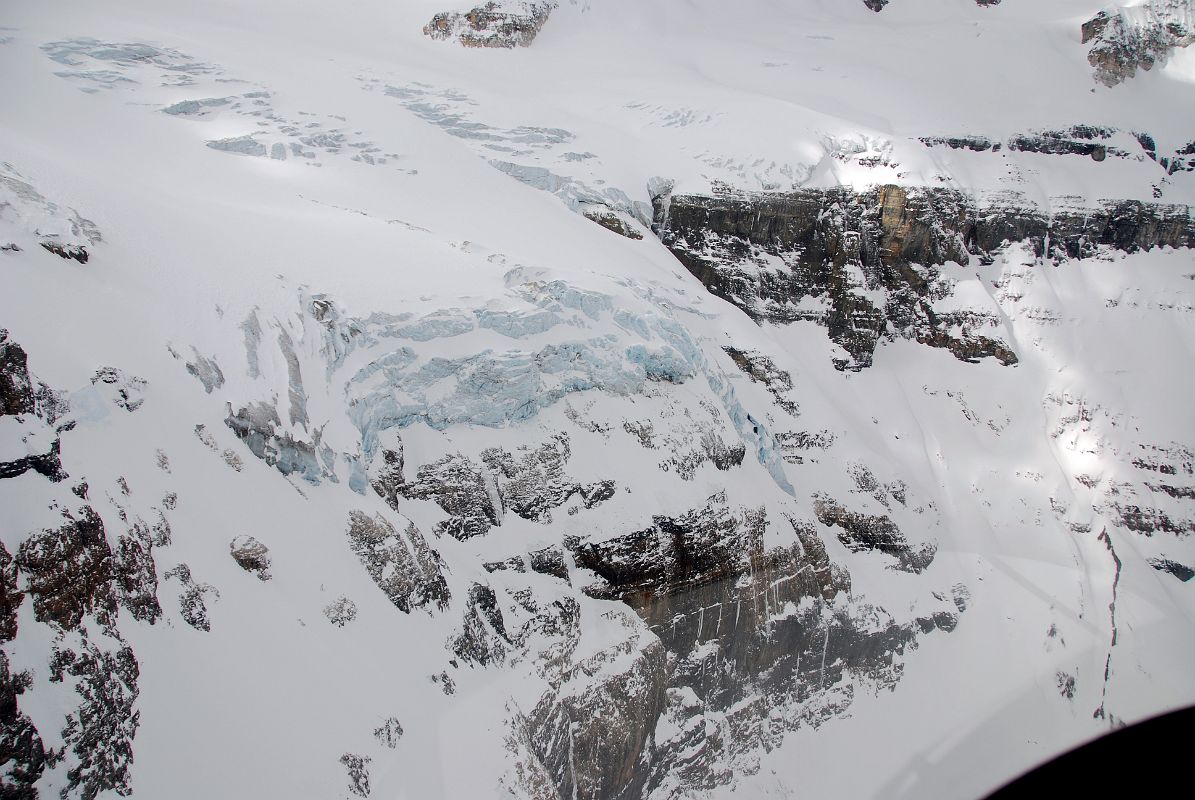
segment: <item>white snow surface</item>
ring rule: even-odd
[[[826,331],[814,324],[760,325],[706,291],[651,233],[650,180],[667,178],[677,193],[887,184],[945,186],[1049,209],[1125,198],[1195,204],[1195,172],[1170,175],[1137,148],[1132,133],[1148,133],[1169,154],[1195,139],[1190,59],[1185,55],[1112,89],[1094,82],[1078,30],[1103,4],[1084,0],[1004,3],[987,9],[962,0],[895,0],[880,14],[848,0],[595,0],[560,4],[530,48],[468,49],[420,33],[443,1],[329,3],[130,0],[8,0],[0,24],[0,242],[21,248],[0,252],[0,326],[27,351],[35,378],[68,395],[75,429],[61,433],[65,485],[32,472],[0,481],[4,545],[14,553],[28,533],[60,524],[65,487],[84,479],[111,536],[128,516],[152,519],[173,492],[172,542],[155,550],[163,620],[119,626],[141,664],[132,794],[140,798],[350,797],[342,754],[368,755],[372,798],[522,797],[507,733],[512,713],[534,708],[548,681],[532,661],[452,668],[444,642],[458,630],[472,581],[506,593],[529,583],[546,599],[563,592],[582,600],[582,639],[572,661],[632,651],[655,636],[623,604],[586,598],[545,575],[486,572],[481,565],[578,536],[596,541],[650,526],[652,514],[682,515],[723,490],[733,506],[769,509],[768,545],[794,543],[785,515],[815,522],[815,497],[829,494],[868,514],[891,513],[913,545],[937,545],[935,563],[921,575],[894,571],[879,553],[852,553],[819,524],[831,561],[850,570],[853,596],[904,623],[941,608],[955,585],[970,593],[956,631],[922,637],[892,692],[859,684],[845,713],[797,730],[719,787],[681,792],[692,797],[976,798],[1050,756],[1123,723],[1195,702],[1195,585],[1152,568],[1149,558],[1195,565],[1191,534],[1136,534],[1115,517],[1114,498],[1190,520],[1192,500],[1147,491],[1145,481],[1189,485],[1195,426],[1190,404],[1195,347],[1195,255],[1171,249],[1053,264],[1014,244],[993,262],[943,267],[954,288],[936,310],[982,313],[1021,362],[970,364],[907,340],[882,344],[870,370],[836,372]],[[401,434],[408,475],[447,454],[541,445],[563,430],[572,445],[567,473],[580,484],[614,478],[616,496],[593,509],[560,507],[546,524],[508,515],[487,534],[463,542],[434,533],[445,512],[424,499],[391,510],[363,479],[382,445]],[[417,527],[445,560],[451,608],[400,613],[371,580],[345,538],[350,510]],[[19,702],[50,746],[62,746],[62,721],[78,698],[45,678],[55,635],[25,604],[8,657],[38,682]],[[927,148],[918,137],[977,135],[994,140],[1081,124],[1114,128],[1125,159]],[[287,477],[254,456],[223,422],[230,412],[262,400],[276,405],[282,430],[328,449],[329,458]],[[738,469],[699,465],[689,479],[659,464],[692,444],[694,418],[748,454]],[[762,352],[792,376],[799,421],[735,366],[722,347]],[[32,416],[0,419],[0,460],[45,452],[56,435]],[[209,632],[186,625],[168,569],[184,562],[208,593]],[[908,487],[909,507],[886,509],[850,478],[853,464]],[[229,558],[229,541],[247,534],[270,548],[272,580],[261,581]],[[107,365],[144,380],[142,405],[129,413],[93,375]],[[786,463],[774,433],[831,431],[834,445]],[[614,210],[645,238],[618,237],[574,212],[599,204]],[[364,334],[347,347],[308,311],[320,299]],[[646,450],[622,424],[652,421],[663,449]],[[43,240],[86,246],[86,265],[44,251]],[[371,735],[390,716],[406,730],[393,750]],[[323,609],[347,596],[357,616],[335,627]],[[215,362],[223,379],[208,390],[186,367]],[[1120,557],[1116,646],[1109,616],[1115,567],[1109,547]],[[46,798],[66,785],[65,767],[48,770],[39,787]],[[1181,465],[1163,477],[1133,466],[1143,457]],[[447,671],[457,688],[450,696],[429,678]],[[1073,698],[1059,693],[1060,675],[1076,678]]]

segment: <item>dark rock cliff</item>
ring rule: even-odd
[[[444,12],[436,14],[423,29],[424,34],[434,39],[443,40],[455,38],[463,45],[469,47],[510,48],[517,46],[528,47],[541,29],[556,6],[556,0],[520,0],[497,2],[492,0],[464,12]]]
[[[783,323],[806,320],[821,324],[850,357],[835,360],[840,370],[869,367],[879,341],[899,336],[946,349],[964,361],[993,357],[1005,364],[1017,363],[1017,355],[1003,342],[984,333],[992,321],[972,313],[935,313],[932,303],[950,293],[936,268],[948,262],[967,264],[973,255],[986,262],[1009,243],[1028,242],[1037,256],[1058,261],[1088,257],[1104,247],[1131,252],[1162,246],[1195,247],[1195,227],[1189,207],[1132,201],[1109,201],[1094,209],[1057,211],[1051,214],[1010,204],[982,203],[956,190],[883,186],[860,192],[849,188],[811,189],[781,194],[725,191],[713,196],[685,195],[655,198],[655,230],[667,247],[712,293],[740,307],[756,320]]]

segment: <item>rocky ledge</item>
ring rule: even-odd
[[[423,29],[424,34],[438,40],[457,39],[463,46],[472,47],[512,48],[516,46],[529,47],[557,5],[556,0],[491,0],[468,11],[438,13]]]
[[[845,350],[845,357],[834,359],[837,368],[856,370],[870,366],[879,341],[901,337],[945,349],[967,362],[992,357],[1009,366],[1019,359],[1006,343],[991,335],[995,321],[970,311],[939,313],[933,305],[952,291],[937,268],[949,262],[967,264],[973,256],[988,263],[1009,243],[1028,243],[1038,258],[1060,261],[1091,257],[1105,247],[1130,253],[1162,246],[1195,247],[1195,223],[1187,206],[1131,201],[1107,201],[1095,209],[1044,211],[1010,202],[981,202],[963,192],[941,188],[906,188],[890,185],[859,191],[844,187],[801,190],[789,193],[751,193],[726,190],[711,196],[657,194],[654,200],[654,230],[684,266],[714,294],[738,306],[757,321],[784,323],[806,320],[826,326],[830,339]]]

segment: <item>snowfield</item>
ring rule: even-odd
[[[1195,702],[1195,420],[1190,405],[1195,359],[1195,77],[1191,2],[1178,2],[894,0],[877,13],[859,0],[580,0],[451,6],[450,0],[351,3],[9,1],[0,19],[0,692],[0,795],[75,798],[979,798],[1043,760],[1120,725]],[[1106,8],[1109,22],[1084,43],[1084,25]]]

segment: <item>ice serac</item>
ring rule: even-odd
[[[991,357],[1007,365],[1018,363],[1018,356],[1001,337],[995,317],[971,310],[936,312],[934,303],[952,292],[937,268],[949,262],[968,264],[973,257],[986,262],[1009,243],[1028,242],[1037,256],[1058,262],[1094,256],[1103,247],[1130,253],[1160,247],[1187,248],[1195,246],[1195,225],[1189,207],[1129,200],[1105,202],[1094,208],[1059,209],[1048,213],[1018,199],[979,200],[957,190],[887,186],[860,191],[844,187],[802,190],[790,193],[750,193],[727,190],[714,195],[680,195],[656,199],[657,234],[682,263],[714,294],[738,306],[758,321],[782,323],[813,321],[825,327],[829,337],[847,356],[834,359],[838,369],[858,370],[870,366],[880,341],[901,337],[948,350],[965,362]]]
[[[1090,45],[1088,59],[1095,71],[1095,79],[1106,86],[1114,86],[1136,76],[1139,69],[1146,71],[1166,62],[1175,49],[1184,48],[1195,42],[1195,4],[1190,0],[1148,0],[1140,4],[1112,6],[1103,10],[1082,25],[1082,42]]]
[[[525,47],[530,45],[558,4],[556,0],[492,0],[464,12],[443,12],[436,14],[422,30],[427,36],[441,40],[455,39],[467,47],[511,48],[518,46]]]

